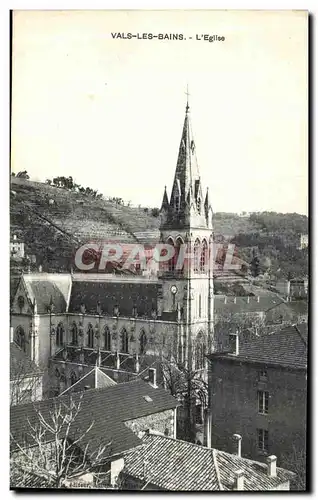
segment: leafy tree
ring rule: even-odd
[[[256,253],[255,249],[253,249],[253,257],[250,265],[251,273],[253,277],[257,277],[260,273],[260,261]]]
[[[17,172],[19,173],[15,176],[17,177],[25,179],[28,179],[26,180],[30,179],[30,178],[26,170],[24,171]]]
[[[151,211],[151,215],[154,217],[158,217],[160,212],[159,213],[159,209],[155,207],[155,209],[154,207]]]

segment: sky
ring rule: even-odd
[[[26,11],[14,12],[13,27],[11,160],[13,172],[27,170],[31,179],[40,181],[60,175],[72,176],[78,184],[91,187],[108,196],[118,196],[137,205],[160,206],[165,184],[170,195],[176,165],[186,103],[186,89],[188,84],[192,125],[203,187],[209,186],[213,212],[272,211],[307,213],[308,195],[307,13],[299,11]],[[184,40],[113,39],[111,33],[172,33],[183,34]],[[211,42],[195,38],[204,34],[223,36],[226,40]]]

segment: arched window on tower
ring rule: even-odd
[[[200,214],[201,212],[201,200],[199,196],[197,199],[197,200],[196,204],[198,213]]]
[[[179,255],[180,253],[180,249],[183,244],[183,242],[181,238],[177,238],[175,248],[175,267],[178,273],[180,274],[183,272],[184,264],[183,262],[178,262]]]
[[[87,347],[92,348],[94,348],[94,331],[93,327],[91,323],[89,323],[87,331]]]
[[[128,334],[125,328],[124,328],[121,333],[121,352],[124,353],[128,353]]]
[[[173,272],[175,268],[175,262],[174,255],[169,259],[168,264],[168,270],[169,272]],[[168,244],[166,245],[171,245],[174,249],[174,243],[172,239],[173,238],[169,238],[166,243]]]
[[[76,373],[73,371],[72,370],[70,377],[70,381],[71,385],[74,385],[77,381],[78,379]]]
[[[200,269],[201,273],[207,273],[208,269],[208,246],[206,241],[204,238],[202,245],[200,260]]]
[[[78,343],[78,333],[77,326],[75,322],[73,322],[71,328],[71,341],[72,345],[77,345]]]
[[[178,212],[180,209],[180,197],[177,193],[175,196],[175,210]]]
[[[203,369],[205,365],[206,345],[205,341],[205,337],[202,331],[198,333],[195,344],[195,370],[199,370]]]
[[[193,261],[194,259],[193,266],[194,273],[199,273],[200,249],[200,241],[197,239],[196,239],[194,244]]]
[[[109,327],[106,325],[105,324],[104,331],[104,349],[107,351],[111,351],[111,335]]]
[[[65,333],[64,327],[62,322],[60,322],[57,327],[56,330],[56,346],[60,347],[63,346],[64,340],[64,331]]]
[[[145,332],[146,331],[142,330],[140,336],[140,355],[145,354],[146,350],[147,341],[147,337]]]
[[[21,326],[18,326],[15,333],[15,340],[16,342],[25,353],[26,350],[26,338],[24,330]]]

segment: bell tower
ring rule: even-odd
[[[191,126],[188,93],[184,121],[174,178],[170,196],[170,200],[165,187],[160,214],[160,241],[172,247],[174,256],[160,269],[160,276],[163,286],[162,317],[174,319],[180,323],[180,333],[178,341],[178,362],[183,362],[197,370],[204,370],[206,366],[204,354],[211,350],[213,343],[213,237],[212,212],[208,189],[204,198],[196,153],[196,147]]]

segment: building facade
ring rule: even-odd
[[[242,455],[257,460],[269,454],[275,454],[282,465],[290,464],[290,460],[293,455],[303,456],[305,452],[306,434],[307,349],[307,325],[301,324],[282,328],[280,331],[258,338],[244,340],[235,335],[230,336],[227,352],[209,354],[209,373],[210,443],[220,449],[232,452],[236,445],[231,436],[236,433],[242,436]]]
[[[57,367],[59,371],[62,391],[71,384],[71,376],[74,371],[77,378],[83,375],[83,366],[97,364],[107,369],[115,380],[122,381],[143,371],[157,359],[164,359],[192,367],[207,379],[207,368],[205,355],[213,347],[213,270],[211,265],[213,252],[212,211],[208,191],[204,197],[196,155],[196,148],[191,128],[189,104],[187,105],[170,200],[165,189],[160,214],[161,219],[159,243],[173,248],[173,257],[150,275],[108,274],[75,273],[71,275],[38,273],[23,275],[12,303],[11,320],[16,341],[35,362],[46,369],[45,388],[48,390]]]

